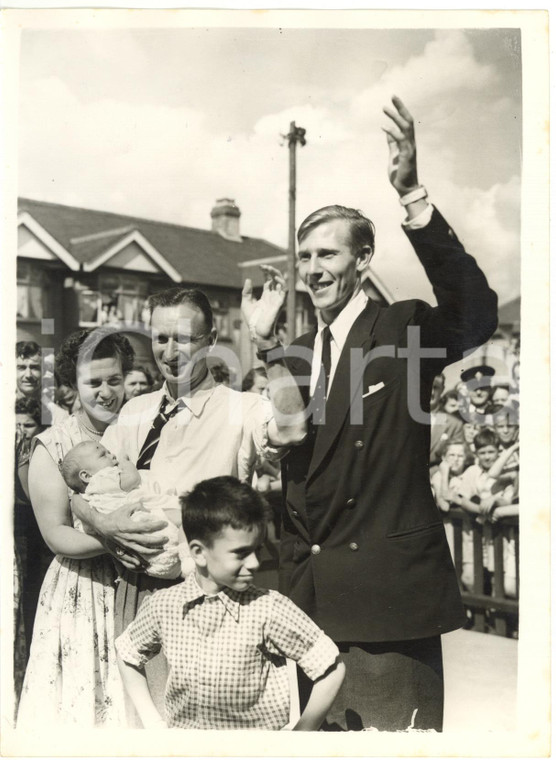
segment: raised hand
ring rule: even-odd
[[[413,117],[398,96],[392,96],[393,107],[389,106],[383,107],[383,112],[390,118],[391,122],[388,127],[381,128],[386,133],[389,149],[389,157],[388,172],[390,182],[398,192],[402,196],[418,187],[416,148]]]
[[[287,291],[285,278],[279,270],[269,265],[261,265],[265,278],[262,295],[258,301],[254,296],[251,279],[246,279],[242,293],[242,315],[249,329],[251,340],[257,343],[273,340],[276,322],[286,299]]]

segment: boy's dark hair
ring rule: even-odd
[[[202,312],[207,330],[212,330],[213,326],[213,312],[209,301],[206,295],[200,289],[186,289],[182,287],[175,287],[161,291],[150,296],[148,300],[149,307],[151,315],[156,307],[168,307],[186,304],[198,309]]]
[[[183,528],[188,541],[198,539],[208,546],[212,545],[214,539],[227,525],[235,529],[258,527],[263,527],[267,520],[266,504],[261,495],[249,485],[231,476],[221,476],[201,481],[189,492],[180,496]]]
[[[20,341],[16,343],[16,358],[20,358],[25,359],[37,355],[41,355],[41,348],[36,342],[32,341]]]
[[[475,452],[482,448],[486,446],[491,446],[498,447],[498,437],[494,431],[489,428],[484,429],[479,431],[474,439]]]

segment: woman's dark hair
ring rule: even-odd
[[[249,485],[231,476],[221,476],[201,481],[190,492],[180,496],[183,528],[188,540],[199,539],[209,547],[217,535],[227,526],[237,529],[257,527],[263,527],[267,521],[267,506],[262,496]]]
[[[257,374],[265,378],[269,377],[268,376],[265,367],[256,367],[249,370],[244,377],[242,383],[241,389],[243,392],[250,391],[253,387],[255,383],[255,378]]]
[[[37,425],[42,426],[42,409],[40,401],[34,398],[22,397],[15,401],[15,414],[25,414],[31,417]]]
[[[79,362],[88,362],[95,359],[116,358],[120,360],[123,374],[129,371],[133,365],[134,357],[134,351],[129,341],[124,335],[114,332],[111,326],[90,329],[81,329],[70,334],[63,342],[55,359],[57,382],[76,388],[77,382],[77,367]]]

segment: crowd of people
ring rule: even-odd
[[[16,727],[40,732],[41,726],[228,728],[315,730],[442,730],[444,698],[441,634],[462,626],[466,619],[441,515],[452,503],[475,504],[479,518],[496,520],[510,493],[491,490],[493,503],[482,497],[487,483],[512,470],[518,447],[496,404],[505,394],[477,391],[469,381],[466,410],[453,395],[441,399],[446,415],[440,418],[442,370],[491,338],[497,323],[497,299],[478,266],[418,182],[413,117],[398,97],[383,110],[388,118],[389,179],[407,216],[402,226],[438,297],[434,307],[414,298],[381,308],[365,295],[362,278],[374,253],[375,226],[359,210],[329,205],[310,214],[298,229],[298,270],[316,310],[317,326],[285,349],[276,326],[286,298],[286,280],[277,269],[263,264],[265,282],[259,300],[246,279],[241,310],[259,363],[239,391],[231,386],[224,367],[209,361],[218,339],[210,303],[200,290],[176,287],[151,295],[148,305],[153,361],[161,382],[135,363],[134,350],[117,321],[65,336],[53,363],[35,343],[17,345],[18,419],[16,444],[15,671],[19,701]],[[258,588],[253,582],[268,529],[268,508],[261,494],[280,494],[273,521],[279,545],[279,591]],[[415,418],[410,367],[414,329],[436,358],[420,360],[419,373],[425,412],[433,393],[433,428]],[[300,714],[291,714],[287,658],[297,663]],[[434,495],[427,462],[431,438]],[[513,410],[512,387],[501,409]],[[492,370],[483,366],[475,371],[477,382]],[[474,430],[484,415],[486,429]]]
[[[438,507],[444,514],[457,507],[470,517],[463,530],[461,584],[467,591],[474,589],[472,522],[485,526],[496,523],[505,517],[519,517],[519,359],[517,353],[512,355],[513,362],[500,382],[494,368],[484,364],[468,368],[461,373],[461,379],[454,388],[445,389],[444,374],[436,378],[431,401],[431,442],[430,465],[431,486]],[[511,598],[517,598],[516,545],[516,525],[505,530],[503,560],[504,595]],[[484,586],[479,593],[492,594],[493,586],[494,558],[492,533],[486,530],[483,536],[483,564]],[[452,555],[454,551],[453,525],[446,525]]]

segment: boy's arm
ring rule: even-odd
[[[314,682],[310,697],[305,708],[298,721],[295,725],[292,730],[297,731],[305,731],[318,730],[323,722],[342,684],[345,674],[345,666],[338,658],[334,665],[322,676]]]
[[[126,691],[130,698],[140,718],[144,728],[150,729],[159,728],[167,728],[167,724],[160,715],[155,705],[149,690],[144,668],[139,668],[124,661],[118,653],[117,659],[120,672]]]
[[[495,479],[499,477],[501,474],[505,465],[510,458],[519,448],[519,442],[517,442],[512,445],[503,451],[488,471],[488,476]]]
[[[512,504],[508,505],[503,505],[495,507],[490,516],[490,521],[495,522],[502,518],[506,517],[510,517],[519,516],[519,504]]]

